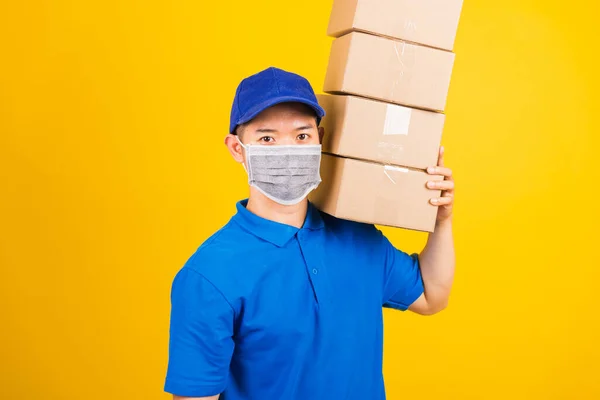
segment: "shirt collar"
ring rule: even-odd
[[[233,218],[243,229],[262,239],[270,242],[279,247],[283,247],[300,229],[295,227],[266,219],[259,216],[251,212],[246,208],[248,200],[246,199],[236,203],[237,213]],[[306,218],[301,229],[316,230],[323,228],[324,224],[320,213],[309,201]]]

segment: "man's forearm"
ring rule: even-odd
[[[434,312],[444,309],[447,305],[454,277],[455,265],[455,253],[452,229],[452,220],[450,219],[437,224],[434,232],[430,234],[427,243],[425,247],[419,256],[420,266],[425,289],[425,298],[430,309]]]

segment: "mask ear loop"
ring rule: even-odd
[[[239,138],[239,136],[237,135],[235,135],[238,142],[241,146],[246,152],[246,156],[248,155],[247,152],[247,145],[244,145]],[[245,162],[243,162],[241,163],[246,173],[249,174],[248,171],[247,166],[246,168]]]

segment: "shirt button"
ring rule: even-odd
[[[318,272],[318,270],[317,269],[313,269],[312,271],[314,275],[315,273],[315,276]]]

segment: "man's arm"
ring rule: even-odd
[[[454,277],[455,265],[455,254],[453,241],[452,226],[451,219],[437,225],[434,233],[430,234],[428,241],[424,249],[419,255],[419,261],[424,287],[424,292],[408,309],[412,311],[424,315],[431,315],[443,310],[447,306]]]
[[[234,349],[233,335],[235,312],[220,290],[197,270],[195,265],[190,263],[180,270],[174,279],[171,294],[171,310],[169,344],[169,358],[164,390],[174,395],[174,399],[217,399],[226,388],[229,367]]]
[[[442,310],[447,306],[454,277],[455,265],[455,254],[452,227],[452,211],[454,199],[454,181],[452,175],[452,171],[444,166],[444,150],[441,146],[437,166],[428,168],[427,172],[444,176],[444,181],[428,182],[427,188],[442,191],[442,197],[431,199],[431,203],[439,207],[435,230],[429,236],[426,246],[419,256],[419,262],[425,292],[410,306],[409,310],[425,315],[434,314]]]

